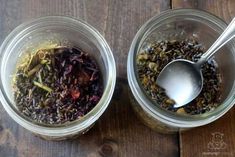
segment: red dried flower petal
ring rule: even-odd
[[[75,100],[79,98],[80,96],[80,91],[76,90],[72,90],[71,93],[72,98]]]

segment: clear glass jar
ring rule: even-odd
[[[100,33],[94,28],[88,24],[80,20],[67,17],[55,16],[50,16],[48,17],[44,17],[24,23],[13,30],[6,38],[0,48],[0,99],[4,108],[7,112],[18,124],[36,134],[47,139],[53,139],[60,140],[79,135],[87,131],[103,113],[107,107],[111,99],[114,90],[116,79],[116,69],[114,57],[107,43]],[[83,117],[75,121],[60,125],[45,125],[36,123],[22,115],[18,110],[14,101],[12,85],[12,76],[16,71],[16,67],[19,57],[27,53],[34,52],[42,47],[53,47],[53,45],[74,46],[78,47],[95,58],[99,65],[103,77],[104,91],[99,103],[88,113]]]
[[[132,105],[138,116],[150,127],[158,131],[165,133],[170,133],[204,125],[212,122],[224,115],[235,103],[235,70],[234,72],[235,64],[235,44],[234,40],[219,50],[222,52],[216,53],[214,58],[218,65],[218,68],[222,76],[222,88],[221,103],[219,107],[212,111],[197,115],[182,115],[167,111],[162,108],[147,97],[138,79],[138,76],[136,68],[136,55],[142,50],[147,48],[150,43],[160,40],[172,40],[174,39],[179,40],[187,38],[194,38],[206,48],[204,49],[208,49],[226,27],[226,23],[217,17],[209,13],[202,11],[191,9],[177,9],[175,10],[171,10],[164,12],[159,15],[152,18],[143,25],[137,33],[132,42],[128,57],[127,68],[128,80],[131,91],[133,95],[130,94]]]

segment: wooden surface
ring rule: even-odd
[[[0,0],[0,44],[8,33],[18,25],[27,20],[42,16],[51,15],[60,15],[73,16],[85,20],[96,28],[105,38],[113,51],[117,64],[118,76],[118,80],[114,96],[112,102],[102,117],[88,133],[76,139],[59,142],[47,141],[40,139],[21,127],[12,120],[0,105],[0,157],[101,157],[111,157],[115,156],[124,157],[200,157],[208,156],[211,157],[218,156],[235,157],[235,110],[234,108],[225,116],[219,120],[209,125],[191,130],[180,134],[168,135],[159,134],[151,130],[142,124],[133,113],[127,95],[126,66],[126,61],[129,48],[133,37],[144,22],[154,15],[158,14],[162,11],[172,8],[191,7],[203,9],[213,13],[224,19],[228,22],[235,14],[235,0],[217,0],[171,0],[107,0]],[[219,138],[221,143],[227,146],[223,149],[211,149],[208,145],[213,146]]]
[[[190,131],[180,133],[180,151],[181,157],[235,157],[235,108],[233,107],[227,114],[218,120],[209,125],[190,130]],[[228,23],[235,17],[235,0],[172,0],[172,8],[182,8],[186,7],[189,8],[196,8],[211,12],[212,13],[223,19]]]

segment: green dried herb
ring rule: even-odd
[[[53,90],[49,87],[47,87],[47,86],[35,81],[33,81],[33,84],[38,87],[42,89],[43,89],[48,92],[52,92]]]
[[[137,56],[137,69],[139,78],[142,85],[144,89],[148,96],[163,108],[172,111],[179,113],[197,114],[201,114],[212,110],[218,106],[220,102],[221,81],[220,74],[216,66],[216,62],[213,60],[208,61],[202,68],[204,80],[203,88],[200,95],[193,101],[190,104],[176,110],[173,106],[175,104],[174,100],[168,98],[164,90],[160,87],[156,85],[156,80],[158,76],[161,71],[167,64],[173,60],[178,59],[187,59],[196,62],[201,56],[205,52],[201,44],[194,40],[186,40],[182,41],[172,40],[170,41],[159,41],[155,43],[150,44],[148,49],[141,51]]]

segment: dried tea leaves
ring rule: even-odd
[[[101,75],[98,67],[94,59],[87,54],[76,48],[59,47],[59,48],[40,50],[36,53],[29,56],[22,64],[18,66],[15,78],[14,87],[14,94],[17,107],[24,115],[39,123],[54,124],[60,124],[78,119],[88,113],[99,101],[103,92],[103,87]]]
[[[171,41],[161,41],[151,44],[148,49],[141,52],[137,55],[137,69],[139,78],[143,88],[149,97],[163,108],[167,110],[173,111],[182,114],[201,114],[212,110],[219,105],[220,99],[221,77],[219,73],[214,60],[208,61],[202,68],[202,72],[204,80],[203,88],[199,96],[188,105],[178,109],[174,108],[173,105],[175,104],[174,100],[168,98],[164,91],[161,87],[157,86],[156,81],[158,76],[161,71],[167,64],[173,60],[178,59],[185,59],[190,60],[196,62],[204,52],[201,44],[194,40],[189,40],[179,41],[173,40]]]

